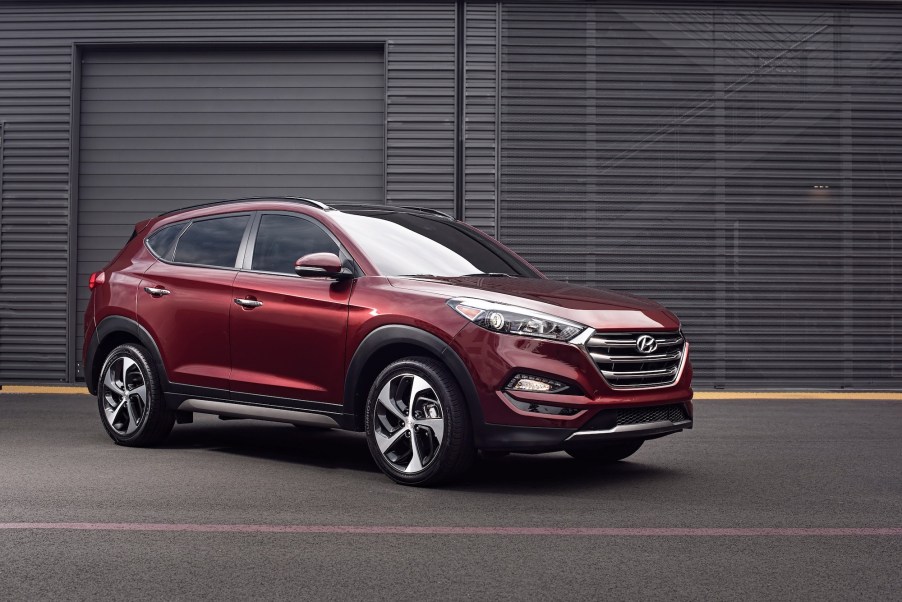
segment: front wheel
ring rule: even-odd
[[[382,471],[397,483],[416,486],[434,485],[457,477],[469,468],[475,456],[472,431],[464,396],[458,384],[445,366],[440,361],[424,357],[411,357],[395,361],[384,369],[376,379],[368,395],[366,410],[366,436],[371,454]]]
[[[611,463],[624,459],[638,451],[644,441],[641,440],[601,445],[597,447],[578,447],[565,450],[569,455],[578,460],[596,463]]]
[[[136,344],[124,344],[114,349],[108,356],[100,373],[100,381],[98,385],[98,402],[101,419],[108,434],[117,444],[138,447],[155,445],[163,440],[172,429],[175,419],[175,412],[166,407],[158,378],[148,352],[144,347]]]

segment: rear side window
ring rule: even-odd
[[[209,219],[192,222],[177,241],[173,261],[183,263],[223,267],[235,267],[238,252],[244,232],[250,218],[248,215],[240,215]]]
[[[339,255],[339,247],[329,235],[319,226],[305,219],[275,214],[264,214],[261,218],[254,247],[252,265],[252,270],[293,274],[296,260],[308,254],[326,252]]]
[[[151,251],[157,256],[162,259],[169,259],[171,254],[172,249],[180,233],[184,230],[186,223],[181,223],[162,228],[147,238],[146,242]]]

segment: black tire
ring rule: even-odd
[[[576,447],[565,450],[569,455],[578,460],[583,461],[601,464],[606,463],[612,463],[626,458],[638,451],[644,442],[644,440],[632,440],[616,443],[607,444],[596,447]]]
[[[367,397],[365,427],[367,441],[372,457],[383,472],[397,483],[416,486],[431,486],[450,481],[467,471],[473,463],[476,453],[470,419],[465,399],[460,387],[445,365],[429,357],[408,357],[392,363],[381,372],[374,382]],[[398,398],[389,402],[398,412],[390,411],[387,406],[379,401],[379,395],[384,389]],[[415,376],[423,379],[431,389],[415,392]],[[384,446],[391,439],[383,454],[378,437]],[[429,424],[442,431],[440,435]],[[412,458],[417,454],[417,464]]]
[[[136,344],[124,344],[116,348],[107,356],[99,375],[97,399],[101,420],[108,434],[117,444],[132,447],[148,447],[158,444],[166,438],[172,429],[176,418],[176,412],[167,408],[162,392],[159,379],[149,353],[143,346]],[[141,387],[137,385],[139,376],[143,383],[145,399],[141,400]],[[116,393],[116,389],[123,390],[130,399],[123,403],[123,396]],[[110,372],[110,381],[106,380]],[[108,386],[107,382],[111,382],[113,386]],[[132,419],[140,414],[140,418]]]

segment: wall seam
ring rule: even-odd
[[[497,240],[501,241],[501,162],[502,142],[501,135],[502,101],[501,97],[502,91],[502,5],[500,1],[496,3],[496,26],[495,37],[496,47],[495,84],[495,129],[494,136],[495,140],[494,159],[495,164],[494,201],[494,235]]]
[[[66,320],[67,328],[66,344],[67,350],[66,354],[67,360],[65,370],[67,382],[75,382],[80,364],[80,356],[75,348],[77,316],[77,259],[76,255],[78,235],[79,159],[81,74],[81,50],[76,43],[71,45],[70,95],[69,162],[69,205],[68,242],[67,246],[68,254],[67,268],[68,272],[67,302],[69,309]]]
[[[467,2],[458,2],[456,7],[455,30],[456,47],[455,52],[456,83],[455,88],[455,138],[454,217],[463,221],[465,214],[465,173],[465,128],[466,110],[465,106],[466,98],[466,18]]]

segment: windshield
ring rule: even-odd
[[[368,209],[349,212],[335,212],[331,216],[352,238],[381,273],[388,276],[414,275],[447,276],[481,275],[537,277],[529,267],[493,242],[448,219],[417,214]]]

